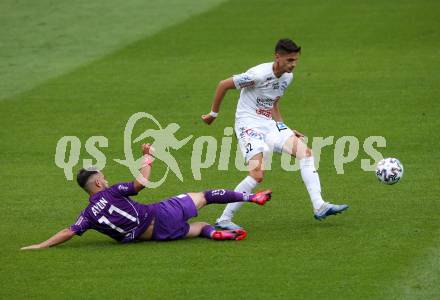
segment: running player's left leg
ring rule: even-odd
[[[293,134],[283,144],[282,151],[294,156],[299,160],[301,175],[310,197],[314,211],[314,217],[318,220],[325,219],[327,216],[340,213],[348,208],[348,205],[337,205],[326,202],[322,199],[321,192],[321,186],[319,176],[315,168],[312,150],[304,143],[303,139]]]
[[[264,140],[266,129],[262,124],[253,124],[253,121],[248,120],[244,123],[235,123],[235,132],[237,137],[239,148],[248,166],[249,174],[235,187],[234,191],[249,194],[262,182],[264,176],[263,155],[271,150]],[[242,227],[232,222],[233,217],[244,203],[231,203],[226,206],[221,216],[217,219],[215,224],[217,228],[226,229],[239,229]]]
[[[250,159],[248,164],[249,174],[235,187],[234,191],[243,193],[247,194],[251,194],[253,190],[258,184],[262,182],[264,174],[263,165],[263,154],[262,152],[255,155]],[[222,215],[216,220],[215,227],[223,229],[240,229],[242,226],[235,224],[232,220],[235,215],[244,203],[240,202],[227,204],[224,209]]]

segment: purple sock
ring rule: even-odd
[[[207,202],[207,204],[219,203],[222,204],[228,203],[239,202],[249,201],[249,196],[240,192],[236,192],[231,190],[219,189],[217,190],[208,190],[204,192],[204,195]]]
[[[211,238],[211,235],[214,230],[215,232],[215,228],[211,225],[205,225],[202,229],[200,235],[200,236],[208,238]]]

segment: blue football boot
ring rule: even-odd
[[[223,221],[218,221],[215,223],[215,227],[218,229],[227,230],[238,230],[242,229],[242,227],[236,224],[229,220],[221,220]]]
[[[332,204],[328,202],[325,202],[319,209],[314,212],[314,218],[318,220],[322,220],[331,215],[339,214],[340,213],[347,209],[349,206],[344,204],[340,205]]]

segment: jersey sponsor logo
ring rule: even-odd
[[[130,187],[120,184],[122,185],[118,185],[118,189],[121,190],[127,191],[129,188]]]
[[[250,81],[246,82],[240,82],[238,83],[241,88],[244,88],[253,86],[255,83],[254,81]]]
[[[246,128],[242,127],[241,129],[240,127],[241,132],[240,134],[240,138],[244,138],[246,136],[254,139],[263,140],[263,134],[251,128]]]
[[[280,86],[281,91],[285,91],[283,90],[287,89],[287,87],[288,85],[286,81],[282,81],[281,84],[281,88]]]
[[[221,196],[225,194],[227,192],[223,189],[220,189],[216,190],[212,190],[211,193],[212,196]]]
[[[272,114],[272,110],[266,109],[256,109],[256,113],[263,116],[268,117],[266,118],[271,118]]]
[[[250,76],[246,75],[242,75],[237,78],[237,85],[241,87],[239,88],[243,88],[252,86],[256,83],[255,82]]]
[[[270,98],[257,98],[256,104],[257,108],[266,109],[272,109],[273,105],[273,104],[276,99],[275,100]]]
[[[261,115],[267,118],[271,118],[272,114],[273,103],[278,99],[278,97],[274,99],[268,98],[257,98],[256,105],[256,114]]]
[[[280,85],[279,82],[274,82],[272,86],[274,90],[275,90],[279,89]]]

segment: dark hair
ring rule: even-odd
[[[301,51],[301,47],[299,46],[293,41],[290,39],[286,38],[284,39],[280,39],[277,43],[275,47],[275,53],[283,54],[294,53],[300,53]]]
[[[83,168],[78,172],[77,177],[77,182],[80,187],[84,189],[86,189],[86,187],[85,187],[87,183],[89,178],[93,175],[99,173],[99,171],[95,168],[91,167],[86,169]]]

